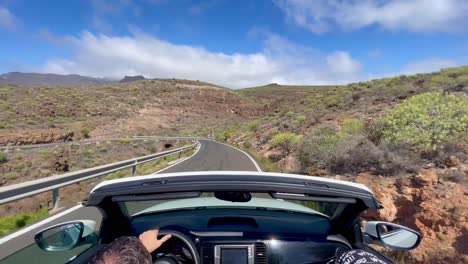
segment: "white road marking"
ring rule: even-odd
[[[78,209],[84,207],[80,204],[75,206],[57,214],[53,215],[52,216],[41,221],[26,227],[7,236],[0,239],[0,244],[2,244],[10,240],[20,236],[29,232],[36,228],[51,222]]]

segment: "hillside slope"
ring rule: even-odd
[[[468,259],[467,243],[468,235],[468,119],[468,66],[445,69],[436,73],[394,77],[340,86],[288,86],[273,84],[236,91],[243,97],[264,106],[267,111],[265,117],[238,127],[226,127],[218,132],[218,138],[251,150],[273,170],[323,176],[362,183],[371,187],[385,208],[377,212],[367,212],[366,219],[390,221],[402,224],[420,231],[424,238],[422,244],[416,249],[408,253],[387,253],[392,255],[398,263],[466,263]],[[400,143],[389,142],[384,138],[396,138],[394,134],[385,134],[388,125],[395,127],[397,132],[406,131],[409,136],[400,138]],[[428,136],[437,144],[421,152],[418,142]],[[457,133],[448,132],[447,127],[457,127]],[[400,113],[393,119],[389,119],[390,113]],[[418,118],[418,124],[410,122],[413,118]],[[397,108],[403,109],[395,112]]]
[[[0,88],[0,129],[1,133],[0,144],[17,143],[21,144],[46,142],[66,138],[77,139],[83,136],[89,136],[95,139],[143,134],[174,135],[180,135],[188,133],[195,133],[199,135],[209,135],[210,127],[231,123],[239,122],[258,116],[262,113],[262,109],[239,96],[230,90],[206,83],[183,80],[145,80],[128,83],[118,83],[106,85],[80,85],[68,87],[41,87],[18,89],[8,87]]]

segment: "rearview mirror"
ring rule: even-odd
[[[79,244],[83,238],[91,234],[94,234],[94,230],[95,222],[91,221],[83,220],[85,221],[76,221],[63,223],[49,227],[37,233],[34,237],[36,244],[42,249],[46,251],[62,251],[69,250],[73,248]]]
[[[249,192],[235,191],[217,191],[219,192],[215,192],[214,195],[217,199],[225,201],[236,202],[249,202],[252,198],[251,194]]]
[[[389,249],[398,250],[410,250],[416,248],[420,244],[421,240],[421,236],[418,232],[406,227],[392,223],[376,221],[370,221],[365,224],[365,234],[367,238],[367,242],[379,245]]]

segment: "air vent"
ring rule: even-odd
[[[212,245],[208,244],[203,244],[201,248],[201,259],[202,263],[212,263],[213,259],[213,254],[214,248]]]
[[[267,255],[266,248],[265,244],[261,243],[255,243],[255,264],[266,264],[267,262]]]

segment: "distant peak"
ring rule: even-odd
[[[135,76],[125,76],[121,81],[120,79],[120,83],[130,82],[134,81],[143,80],[147,79],[143,76],[141,75],[137,75]]]

